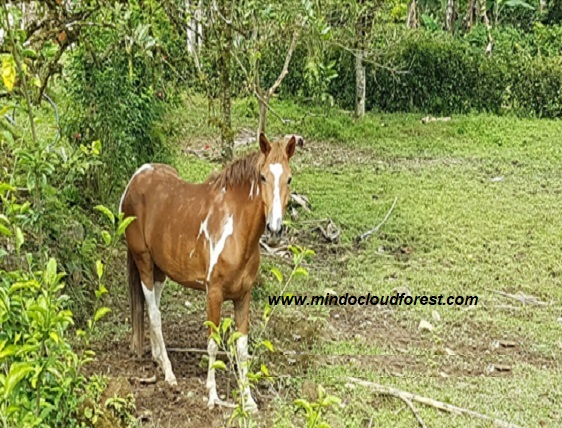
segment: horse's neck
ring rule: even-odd
[[[259,240],[265,229],[266,223],[265,219],[263,202],[261,196],[256,191],[250,192],[251,186],[241,186],[238,188],[233,190],[237,192],[237,198],[239,198],[240,202],[237,206],[238,215],[243,219],[244,225],[244,230],[242,231],[248,238],[247,242],[249,246],[259,245]],[[250,197],[251,193],[254,195]]]

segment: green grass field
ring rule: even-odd
[[[277,382],[257,420],[260,426],[304,426],[304,419],[294,413],[293,400],[314,395],[315,386],[320,384],[343,401],[329,411],[325,419],[334,427],[416,427],[414,416],[400,399],[378,396],[345,380],[347,376],[359,377],[472,410],[522,426],[562,426],[562,371],[559,364],[562,347],[562,265],[560,261],[562,171],[562,122],[479,115],[454,117],[449,122],[420,123],[421,115],[392,115],[372,113],[357,124],[347,112],[300,107],[277,101],[274,109],[292,122],[282,125],[270,115],[270,136],[297,133],[306,137],[305,148],[297,153],[293,162],[293,190],[310,198],[312,214],[301,213],[291,232],[319,254],[309,266],[310,278],[293,283],[291,294],[361,294],[369,292],[384,295],[406,290],[412,294],[478,295],[477,307],[431,306],[397,306],[279,307],[269,336],[278,351],[267,363]],[[185,107],[170,114],[163,127],[176,150],[175,165],[187,180],[201,180],[218,165],[183,153],[180,148],[216,144],[216,132],[205,124],[205,103],[197,98],[186,100]],[[420,415],[429,427],[489,427],[491,423],[468,416],[453,415],[416,403]],[[268,296],[280,292],[268,268],[285,264],[273,257],[265,257],[253,305],[255,317],[260,315]],[[309,230],[316,220],[329,218],[343,231],[340,244],[327,244]],[[252,129],[256,122],[250,101],[239,101],[235,107],[235,127]],[[176,290],[163,296],[164,325],[183,310]],[[381,222],[396,197],[397,205],[382,229],[358,247],[353,244],[354,237]],[[203,298],[198,293],[181,291],[194,303],[193,312],[204,311]],[[422,319],[434,325],[434,331],[418,331]],[[526,303],[499,293],[524,294]],[[306,353],[292,360],[281,353]]]

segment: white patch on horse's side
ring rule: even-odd
[[[172,385],[177,384],[176,378],[172,370],[163,339],[161,321],[161,314],[158,306],[160,297],[157,295],[161,293],[163,287],[163,283],[157,283],[160,290],[156,290],[157,285],[155,284],[154,290],[150,290],[142,283],[143,294],[147,303],[150,328],[150,333],[153,357],[157,361],[164,371],[166,381]]]
[[[254,186],[255,184],[253,180],[252,179],[250,192],[249,194],[249,198],[252,199],[253,199]]]
[[[224,249],[226,240],[234,231],[233,226],[233,215],[231,215],[226,218],[223,228],[222,234],[217,242],[213,243],[209,237],[210,253],[209,268],[207,277],[207,281],[209,281],[214,267],[218,261],[220,255]]]
[[[207,227],[209,218],[211,214],[210,211],[207,216],[203,222],[201,223],[199,233],[197,237],[197,241],[203,232],[208,241],[210,239]]]
[[[280,194],[280,178],[283,173],[283,167],[280,163],[270,164],[270,170],[274,177],[274,193],[273,204],[270,216],[269,222],[269,226],[272,231],[279,231],[282,225],[282,210]]]
[[[129,181],[121,198],[119,206],[119,213],[123,212],[122,211],[122,206],[123,202],[128,190],[131,183],[136,176],[141,173],[148,170],[152,170],[155,168],[150,164],[144,164],[135,172]]]

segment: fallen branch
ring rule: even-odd
[[[398,197],[395,197],[394,202],[381,223],[380,223],[372,229],[356,237],[355,240],[356,244],[361,242],[379,230],[386,222],[394,209],[398,199]]]
[[[180,353],[187,353],[204,354],[208,354],[208,350],[206,349],[192,348],[167,348],[167,351],[171,353],[173,352]],[[226,352],[222,351],[218,350],[220,351],[217,351],[217,355],[227,356],[226,355],[228,354]]]
[[[417,410],[413,404],[411,400],[410,400],[405,397],[401,396],[397,398],[399,398],[406,403],[406,404],[410,409],[414,415],[419,424],[422,428],[427,428],[426,424],[425,423],[419,414]]]
[[[142,378],[136,377],[131,378],[132,381],[137,382],[141,384],[152,384],[156,383],[157,379],[155,374],[154,376],[146,378]]]
[[[439,117],[427,116],[423,118],[422,117],[421,121],[423,124],[427,124],[427,123],[440,121],[441,122],[447,122],[451,120],[451,117]]]
[[[387,386],[382,385],[372,382],[352,377],[348,377],[348,380],[352,382],[368,388],[379,394],[387,395],[399,398],[405,402],[413,401],[433,407],[447,412],[466,415],[491,422],[500,427],[509,428],[521,428],[520,426],[467,409],[458,407],[453,405],[411,393]]]
[[[527,295],[522,293],[516,294],[512,294],[497,290],[487,289],[487,291],[493,292],[502,296],[514,299],[524,304],[530,304],[538,306],[547,306],[547,303],[539,300],[534,296]]]

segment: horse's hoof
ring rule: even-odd
[[[249,412],[250,413],[257,413],[258,411],[258,407],[255,401],[251,400],[251,401],[246,402],[244,407],[245,411]]]
[[[178,384],[176,378],[173,378],[165,381],[169,384],[170,387],[175,388],[179,385]]]
[[[237,406],[233,403],[232,403],[222,400],[219,398],[213,398],[208,400],[208,407],[210,410],[214,409],[215,405],[219,406],[220,407],[230,408],[234,408]]]

